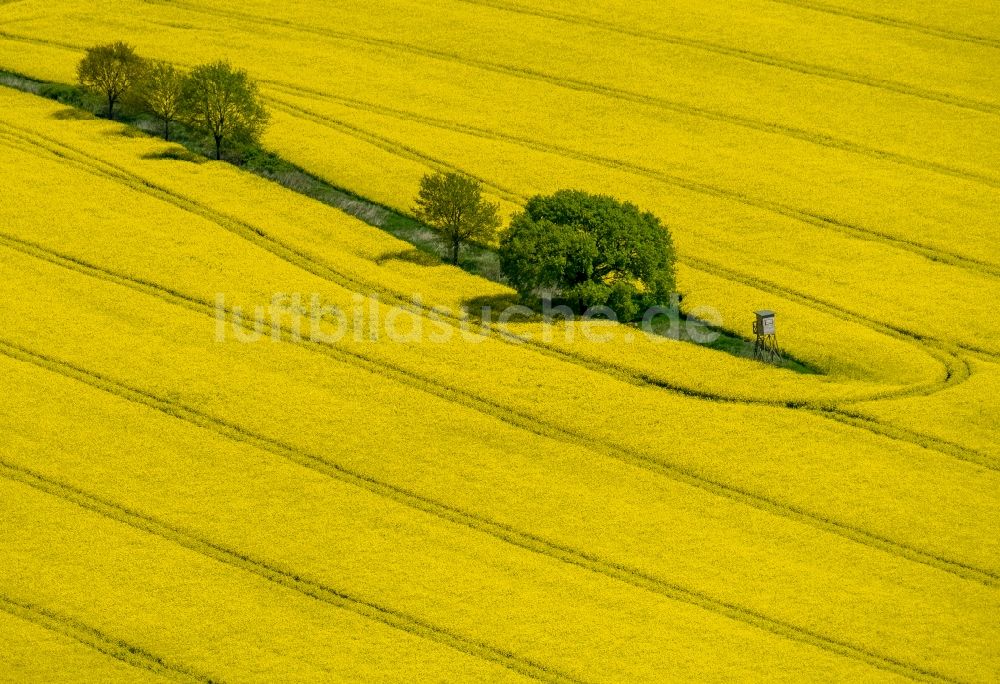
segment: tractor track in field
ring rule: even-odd
[[[71,639],[97,652],[136,668],[145,670],[175,681],[218,684],[220,680],[201,675],[184,666],[169,663],[160,657],[140,647],[109,635],[68,615],[60,614],[43,607],[11,598],[0,593],[0,609],[14,616]],[[0,476],[7,477],[5,464],[0,461]]]
[[[822,417],[835,420],[893,440],[906,442],[993,469],[997,467],[995,459],[963,446],[924,435],[911,439],[916,433],[905,431],[870,418],[860,420],[854,415],[840,415],[828,405],[813,406],[806,402],[790,406],[787,402],[752,401],[697,391],[620,367],[609,368],[608,364],[581,356],[552,349],[543,343],[532,344],[535,350],[566,362],[577,364],[608,376],[640,386],[648,386],[706,400],[785,406],[810,410]],[[877,322],[854,316],[851,320],[918,345],[927,353],[938,360],[947,370],[945,380],[932,386],[886,394],[867,399],[899,398],[906,396],[930,395],[961,382],[968,377],[968,366],[959,357],[945,354],[927,345],[926,341],[907,333],[900,333]],[[81,162],[26,137],[27,144],[47,151],[66,163],[77,164],[84,171],[104,176],[147,194],[152,186],[142,178],[52,140],[48,142],[68,149],[90,161]],[[352,291],[362,291],[371,285],[360,281],[343,282],[331,279],[327,274],[306,267],[296,259],[290,259],[268,246],[257,244],[276,256]],[[522,338],[494,329],[494,339],[516,344],[527,344]],[[195,212],[229,230],[233,230],[221,223],[218,213],[202,207],[202,211]],[[795,294],[801,302],[811,307],[830,306],[807,296]],[[179,205],[176,200],[179,196],[172,195],[164,200],[190,212],[190,199]],[[834,306],[828,313],[844,318],[844,311]],[[412,303],[404,299],[400,302],[404,307],[412,309]],[[255,235],[261,235],[259,231],[251,226],[244,226]],[[98,164],[108,166],[112,170],[102,169]],[[236,231],[242,238],[246,231]],[[754,282],[744,281],[749,285],[758,286]],[[386,294],[395,294],[383,289]]]
[[[781,203],[754,197],[735,191],[624,161],[583,152],[552,144],[416,114],[346,98],[324,94],[295,86],[264,81],[273,87],[292,91],[297,95],[331,100],[347,107],[480,138],[512,144],[535,151],[647,178],[687,191],[737,203],[861,240],[883,244],[891,248],[907,251],[932,261],[946,264],[995,278],[1000,277],[1000,265],[976,259],[876,230]],[[314,112],[272,96],[268,98],[274,106],[292,116],[309,120],[371,143],[391,153],[398,154],[392,147],[401,148],[409,157],[420,152],[383,136],[378,136],[352,124]],[[502,190],[510,195],[502,198],[522,205],[528,198],[508,189]],[[487,187],[497,187],[481,178],[477,178]],[[380,142],[372,142],[364,136],[374,136]],[[459,169],[465,175],[475,176]]]
[[[827,406],[801,406],[796,408],[813,412],[830,419],[850,424],[893,439],[910,442],[914,445],[938,450],[964,460],[996,470],[1000,468],[989,456],[940,439],[882,423],[870,417]],[[110,279],[120,284],[148,286],[163,292],[194,300],[174,290],[155,284],[131,278],[73,258],[6,234],[0,233],[0,239],[4,239],[8,246],[71,268],[84,268],[88,274]],[[785,402],[737,398],[710,394],[694,395],[684,388],[662,388],[711,401],[768,406],[785,406]],[[514,411],[512,409],[425,376],[414,376],[425,382],[442,387],[448,391],[467,396],[471,400],[485,403],[493,410]],[[383,360],[360,356],[367,363],[372,363],[405,375],[413,375],[412,371],[389,364]],[[958,366],[964,373],[949,371],[952,377],[962,379],[968,376],[968,367],[959,357],[955,358],[962,364]],[[887,398],[880,396],[840,402],[846,404]],[[900,392],[888,398],[898,398],[924,395],[924,392],[916,392],[912,395]],[[207,302],[196,301],[200,306],[209,306]],[[353,356],[351,352],[343,351],[346,355]],[[530,419],[525,413],[520,416]],[[904,439],[900,434],[909,435]]]
[[[576,80],[512,66],[494,65],[492,71],[530,80],[537,80],[568,89],[648,106],[729,124],[748,129],[787,137],[822,146],[908,166],[930,172],[946,175],[1000,189],[1000,179],[977,172],[888,150],[868,146],[835,136],[715,110],[591,82]],[[0,32],[0,38],[45,45],[82,53],[85,46]],[[338,100],[336,96],[291,83],[266,79],[263,82]],[[176,65],[189,69],[192,65],[174,61]],[[484,64],[478,68],[490,70]],[[338,98],[347,103],[350,98]],[[144,0],[150,2],[161,0]]]
[[[973,347],[963,347],[966,349],[974,352],[988,355],[994,358],[996,358],[997,355],[995,353],[989,352],[982,350],[977,349]],[[917,335],[916,334],[905,331],[901,331],[903,335],[907,336],[908,337],[912,337],[918,340],[923,344],[927,341]],[[915,673],[922,676],[936,677],[940,676],[935,674],[936,673],[921,671],[923,670],[919,670]],[[156,186],[151,184],[147,181],[145,181],[138,177],[131,174],[129,174],[130,175],[139,182],[144,184],[148,186],[156,188],[158,186]],[[920,437],[924,439],[933,439],[935,438],[930,438],[921,435]],[[904,668],[909,667],[908,665],[904,664],[902,664]],[[715,399],[715,397],[704,397],[706,398]],[[368,132],[362,131],[360,130],[362,129],[357,129],[361,132],[366,133]],[[851,416],[854,418],[859,418],[859,416]],[[198,204],[190,201],[191,200],[186,200],[194,204]],[[960,360],[957,356],[953,358]],[[833,418],[836,420],[840,420],[840,418]],[[949,375],[952,375],[951,371],[949,371]],[[910,676],[914,675],[911,671]],[[678,391],[682,391],[683,392],[685,390],[676,390]],[[836,310],[842,311],[844,310],[837,309]],[[943,443],[941,439],[940,441],[939,439],[938,441]],[[82,153],[76,152],[79,154],[84,154]],[[848,648],[854,648],[849,646],[848,646]],[[956,445],[949,445],[952,446],[958,446]],[[307,255],[305,258],[309,258]],[[877,658],[881,656],[875,656]],[[996,580],[995,576],[993,579]],[[235,219],[230,219],[233,220],[237,220]],[[869,428],[864,428],[867,429],[871,429]],[[917,434],[915,433],[910,433],[913,434]],[[950,444],[948,443],[944,443],[945,444]],[[949,561],[944,561],[947,562],[951,562]],[[279,256],[279,258],[283,258],[281,257]],[[816,300],[814,301],[818,301],[820,300]],[[672,388],[668,388],[666,389],[670,389]],[[790,638],[794,638],[796,637],[792,637]],[[718,275],[718,273],[715,274]],[[904,674],[906,674],[905,671]],[[165,191],[168,192],[170,191]],[[725,277],[727,276],[722,276]],[[774,286],[777,287],[779,286]],[[895,429],[897,428],[892,428]],[[920,445],[923,446],[925,445]]]
[[[864,326],[876,332],[913,344],[938,360],[946,370],[949,378],[933,391],[908,394],[904,391],[892,396],[882,396],[877,399],[933,394],[961,383],[967,379],[970,373],[968,365],[952,347],[963,352],[1000,357],[1000,353],[989,351],[968,343],[955,343],[949,344],[906,328],[888,324],[839,306],[820,298],[765,280],[756,278],[703,259],[688,256],[679,258],[686,266],[732,282],[737,282],[759,290],[783,297],[835,317]],[[841,403],[855,403],[866,399],[851,399]]]
[[[897,236],[893,234],[766,199],[756,198],[739,192],[678,176],[624,161],[583,152],[526,138],[425,116],[334,95],[284,82],[264,80],[269,84],[307,97],[328,99],[353,108],[482,138],[515,144],[532,150],[649,178],[687,191],[737,203],[861,240],[879,243],[915,254],[934,262],[946,264],[995,278],[1000,276],[1000,265]],[[270,97],[272,101],[291,115],[305,118],[366,142],[397,156],[424,164],[435,170],[458,171],[479,181],[496,196],[514,204],[523,204],[527,196],[399,142],[345,122],[313,113],[298,106]],[[804,132],[802,136],[786,134],[814,143],[890,161],[929,171],[948,175],[1000,189],[1000,180],[937,163],[861,146],[834,138]],[[611,89],[591,84],[593,92],[658,106],[668,104],[653,98]],[[752,125],[748,122],[747,127],[780,134],[777,124]],[[60,47],[83,50],[64,43],[52,43]],[[547,80],[559,85],[561,80],[552,76]],[[48,42],[40,39],[25,39],[44,44]],[[19,38],[0,32],[0,37]]]
[[[946,370],[947,380],[929,391],[923,389],[873,396],[872,400],[931,394],[964,381],[969,375],[967,364],[955,353],[945,350],[940,342],[914,331],[884,323],[823,300],[776,284],[758,280],[698,258],[681,255],[677,259],[688,266],[721,278],[753,287],[782,296],[817,310],[896,338],[916,346],[940,362]],[[770,208],[762,202],[759,208],[824,228],[841,227],[845,233],[856,231],[865,235],[852,235],[868,241],[885,243],[892,248],[902,243],[911,246],[908,250],[931,260],[970,270],[977,270],[986,275],[1000,275],[1000,267],[970,260],[962,256],[936,250],[868,230],[816,216],[812,221],[797,215],[799,211],[789,207],[787,213]],[[644,375],[640,382],[702,398],[727,401],[744,401],[748,403],[782,403],[726,397],[666,384],[662,380]],[[372,135],[356,127],[311,113],[299,107],[277,101],[279,108],[286,108],[293,116],[300,112],[319,124],[330,126],[349,135],[351,130],[363,131],[365,135]],[[964,351],[995,356],[1000,355],[966,343],[957,343],[957,347]],[[380,136],[380,147],[391,153],[398,143]],[[584,363],[591,363],[589,359],[549,347],[548,350],[575,358]],[[863,398],[846,400],[842,404],[869,400]],[[628,373],[642,375],[638,371],[616,367]],[[650,171],[650,177],[656,179],[660,172]],[[956,263],[950,263],[952,259],[972,266],[962,266]],[[457,167],[452,167],[464,174],[471,175]],[[745,203],[758,207],[751,199]],[[518,341],[530,344],[521,338],[514,337]],[[802,402],[801,406],[809,407],[809,402]],[[521,203],[528,198],[520,195]],[[625,163],[619,166],[627,171]],[[591,161],[580,156],[581,161]]]
[[[464,407],[528,432],[581,447],[597,455],[617,460],[745,505],[830,532],[867,546],[992,586],[1000,583],[1000,575],[956,561],[950,560],[800,508],[793,504],[784,503],[706,477],[685,467],[663,462],[645,453],[618,446],[547,422],[468,392],[382,361],[320,343],[295,340],[295,344]],[[2,236],[0,244],[59,266],[114,283],[215,318],[218,310],[212,304],[153,284],[135,280],[67,258],[22,241]],[[269,333],[277,332],[283,341],[292,340],[292,331],[280,326],[266,326]],[[232,310],[227,310],[228,320],[235,320]],[[211,418],[227,426],[221,419]],[[127,388],[139,394],[143,391]],[[108,379],[98,376],[103,383]],[[265,441],[271,438],[257,436]]]
[[[794,60],[706,41],[663,32],[628,28],[618,24],[576,14],[529,8],[522,5],[502,0],[457,0],[470,4],[528,16],[534,16],[560,22],[693,49],[716,54],[744,61],[831,80],[846,82],[917,98],[990,114],[1000,114],[1000,103],[983,101],[937,90],[922,88],[907,83],[869,76],[835,68]],[[191,7],[193,3],[183,3],[172,0],[146,0]]]
[[[942,674],[871,651],[767,616],[754,610],[719,600],[705,594],[663,580],[625,565],[608,561],[571,547],[558,544],[508,526],[354,472],[332,463],[321,457],[217,419],[173,401],[155,395],[0,339],[0,354],[86,384],[130,402],[142,405],[216,433],[228,439],[255,447],[330,477],[454,524],[462,525],[523,549],[588,570],[670,599],[690,604],[782,637],[802,642],[841,656],[867,663],[877,668],[922,680],[957,681]],[[309,587],[316,583],[301,579],[292,571],[271,567],[200,539],[198,549],[173,539],[201,553],[206,546],[237,560],[260,564],[269,573],[279,573],[287,587],[290,578]],[[11,469],[27,472],[32,478],[45,480],[41,475],[0,461],[0,476],[24,480]],[[140,523],[119,520],[160,536],[174,537]],[[192,536],[156,520],[155,526],[178,535]],[[153,520],[147,516],[126,510],[129,515],[146,521]],[[59,488],[72,491],[71,487],[60,483]],[[267,579],[277,580],[267,574],[256,572]],[[118,507],[107,502],[100,502],[107,507]],[[229,563],[241,567],[242,563]]]
[[[778,57],[771,55],[662,32],[629,29],[613,23],[576,15],[533,9],[500,0],[459,0],[465,3],[582,26],[712,53],[752,63],[831,80],[846,82],[957,107],[995,115],[1000,113],[1000,103],[984,101],[891,80],[867,76],[844,70]],[[142,0],[147,3],[178,7],[197,13],[255,24],[272,26],[400,52],[406,52],[436,59],[461,63],[477,68],[515,74],[527,74],[562,80],[558,77],[527,69],[470,58],[460,54],[384,38],[379,38],[301,24],[293,21],[213,8],[181,0]]]
[[[494,195],[516,205],[521,205],[527,200],[526,196],[511,189],[503,187],[488,179],[471,173],[443,160],[424,153],[412,147],[345,122],[321,117],[307,112],[306,115],[311,116],[315,123],[329,127],[351,137],[356,138],[394,155],[420,163],[436,171],[450,171],[457,172],[476,180]],[[300,109],[292,105],[288,105],[272,98],[267,98],[281,110]],[[302,115],[291,114],[302,119]]]
[[[989,470],[1000,472],[1000,462],[997,458],[942,438],[917,432],[911,429],[888,423],[885,423],[870,415],[841,407],[835,410],[816,410],[820,413],[828,414],[829,418],[844,424],[871,431],[889,438],[916,444],[921,444],[927,448],[943,453],[951,453],[955,458],[979,465]]]
[[[1000,49],[1000,39],[976,35],[921,23],[861,11],[808,0],[770,0],[772,2],[814,11],[853,19],[869,23],[873,23],[896,28],[913,31],[936,37],[960,42],[977,44]]]
[[[720,276],[782,295],[809,306],[914,344],[940,362],[947,371],[945,380],[932,386],[872,397],[868,399],[898,398],[908,396],[930,395],[964,381],[968,376],[968,366],[959,357],[929,346],[926,340],[911,333],[890,328],[874,320],[861,317],[812,297],[757,282],[734,272]],[[752,401],[692,390],[683,386],[676,386],[624,367],[610,367],[606,363],[551,348],[544,344],[535,342],[531,345],[535,350],[568,363],[574,363],[616,379],[640,386],[648,386],[706,400],[785,406],[810,410],[823,417],[836,418],[828,405],[813,406],[806,402],[790,406],[785,402]],[[91,161],[82,162],[25,137],[27,143],[55,155],[61,161],[79,166],[81,170],[124,183],[133,189],[150,194],[181,208],[205,217],[228,230],[234,230],[224,222],[235,220],[173,194],[163,197],[150,191],[155,187],[138,176],[54,141],[47,142],[69,149]],[[344,276],[348,281],[330,278],[330,274],[341,276],[330,268],[318,271],[309,256],[297,253],[291,258],[265,244],[252,240],[255,244],[280,258],[351,291],[362,292],[373,288],[371,284]],[[947,446],[940,452],[989,467],[996,467],[993,459],[970,449],[925,436],[923,440],[909,442],[917,446],[934,449],[936,444]],[[869,418],[861,422],[851,415],[850,424],[856,428],[868,430],[891,439],[906,441],[901,435],[906,433],[891,426],[877,427],[881,423]],[[529,344],[524,339],[498,329],[492,329],[494,339],[515,344]],[[376,290],[388,295],[404,308],[413,309],[413,303],[384,288],[374,286]],[[234,231],[241,237],[246,237],[247,232],[258,238],[264,233],[244,223],[243,230]],[[706,272],[718,274],[719,267],[711,265]],[[108,166],[111,170],[101,168],[98,164]]]
[[[114,181],[206,219],[284,261],[320,278],[351,291],[371,295],[384,295],[390,304],[427,313],[438,310],[428,305],[417,307],[413,301],[393,290],[338,270],[325,261],[282,242],[257,227],[194,201],[132,172],[61,142],[45,138],[40,134],[0,121],[0,135],[4,128],[14,131],[11,135],[29,145],[44,151],[84,172]],[[756,403],[796,408],[812,406],[808,401],[791,404],[778,400],[752,400],[721,395],[676,385],[637,370],[576,354],[511,333],[502,326],[483,327],[495,340],[528,347],[539,353],[641,386],[650,386],[697,398],[731,402]],[[957,372],[951,357],[928,345],[926,340],[911,334],[901,334],[879,322],[857,316],[835,306],[790,292],[811,308],[820,309],[833,315],[906,341],[938,361],[946,371],[947,378],[933,387],[919,389],[920,394],[933,394],[966,378]],[[457,327],[465,320],[453,313],[438,311],[446,319]],[[893,394],[880,393],[870,399],[876,399],[910,395],[910,388]],[[717,271],[717,277],[734,280],[735,275]],[[745,285],[750,281],[740,280]]]
[[[555,682],[576,682],[580,680],[512,653],[463,636],[408,614],[350,594],[302,576],[294,571],[261,560],[206,539],[157,519],[95,496],[68,484],[51,479],[24,467],[0,459],[0,476],[31,487],[112,520],[169,541],[208,558],[255,575],[297,593],[419,637],[442,644],[467,655],[496,664],[536,680]]]
[[[773,201],[752,197],[739,192],[666,173],[621,160],[586,153],[530,139],[406,112],[325,93],[289,83],[265,80],[264,82],[308,97],[329,99],[354,108],[483,138],[516,144],[529,149],[645,177],[688,191],[738,203],[862,240],[875,242],[913,253],[935,262],[943,263],[993,277],[1000,277],[1000,265],[930,246],[885,232]],[[950,176],[1000,189],[1000,179],[901,154],[870,148],[829,136],[800,131],[779,125],[749,120],[739,124],[732,115],[703,112],[667,101],[598,85],[580,82],[576,86],[587,86],[584,90],[606,96],[679,111],[678,107],[689,113],[754,129],[788,136],[821,145]],[[298,106],[270,97],[272,101],[291,115],[309,119],[366,142],[398,156],[422,163],[433,169],[458,171],[479,181],[496,196],[514,204],[523,204],[527,197],[513,190],[459,168],[444,160],[425,154],[414,148],[342,121],[315,114]],[[541,75],[546,82],[569,87],[574,83],[558,77]],[[52,41],[55,46],[79,50],[84,48]],[[50,42],[41,39],[23,38],[44,45]],[[147,2],[177,4],[167,0],[143,0]],[[22,38],[0,32],[0,36],[16,40]]]
[[[710,186],[617,160],[603,158],[548,144],[441,121],[435,125],[471,135],[478,135],[528,147],[535,150],[644,176],[695,192],[734,201],[822,228],[834,230],[866,241],[883,243],[890,247],[912,252],[929,260],[995,277],[1000,275],[1000,265],[979,261],[872,230],[776,203],[752,198],[714,186]],[[942,350],[939,342],[922,334],[857,314],[849,310],[778,285],[752,279],[704,260],[679,255],[679,260],[689,266],[724,279],[735,281],[787,297],[810,307],[914,344],[940,360],[945,356],[950,360],[942,363],[948,369],[949,385],[963,381],[969,373],[958,370],[965,364],[958,355]],[[300,116],[350,135],[352,130],[371,135],[366,131],[350,124],[319,115],[292,104],[276,100],[272,95],[270,99],[292,116]],[[399,118],[427,124],[431,119],[354,101],[361,105],[356,108],[383,114],[397,112]],[[1000,357],[1000,354],[973,345],[960,343],[955,345],[964,351]],[[334,100],[349,100],[279,83],[284,88]],[[379,148],[392,152],[399,143],[380,136]],[[905,390],[897,394],[874,397],[878,399],[910,396]],[[453,166],[466,176],[472,174]],[[522,204],[528,197],[519,194]],[[936,353],[929,351],[932,345],[937,349]],[[721,397],[705,396],[711,400]],[[866,400],[853,398],[850,402]]]
[[[460,0],[467,3],[520,14],[536,16],[552,20],[594,28],[722,55],[727,57],[802,74],[855,84],[992,115],[1000,115],[1000,104],[982,101],[890,80],[870,77],[838,69],[791,60],[696,39],[650,31],[632,31],[611,23],[579,16],[541,10],[534,10],[500,0]],[[142,0],[146,3],[178,8],[207,16],[216,16],[246,23],[286,29],[396,52],[403,52],[495,72],[562,80],[564,79],[528,69],[471,58],[455,53],[384,38],[379,38],[301,24],[293,21],[213,8],[181,0]]]
[[[770,122],[735,115],[605,86],[553,78],[550,83],[567,88],[601,95],[612,98],[730,124],[755,131],[782,136],[825,147],[943,175],[947,175],[1000,190],[1000,178],[887,150],[871,147],[833,136]],[[344,105],[433,125],[457,126],[456,130],[474,135],[481,132],[517,142],[525,139],[495,131],[457,123],[401,110],[284,81],[261,79],[261,83],[291,91],[295,94],[332,100]]]

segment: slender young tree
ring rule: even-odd
[[[421,182],[414,212],[421,221],[439,230],[450,250],[452,263],[458,265],[461,245],[471,240],[490,241],[502,223],[499,217],[499,206],[483,200],[481,183],[458,173],[437,173],[423,176]]]
[[[234,69],[226,60],[194,67],[185,82],[184,95],[187,122],[195,129],[213,138],[215,145],[216,159],[221,159],[222,146],[225,141],[254,142],[259,140],[269,118],[256,84],[243,69]]]
[[[114,120],[114,108],[121,98],[134,88],[143,75],[145,64],[144,60],[138,56],[133,47],[123,42],[119,41],[109,44],[88,48],[84,57],[78,65],[77,72],[79,83],[86,88],[103,94],[107,99],[109,119]]]
[[[163,122],[163,135],[165,140],[169,140],[170,130],[170,124],[181,115],[184,102],[185,75],[168,62],[156,61],[149,63],[138,89],[139,97],[145,109]]]

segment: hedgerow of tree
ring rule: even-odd
[[[666,303],[675,286],[674,269],[675,253],[669,230],[652,214],[613,197],[563,189],[550,196],[533,196],[500,238],[499,257],[503,275],[527,303],[536,303],[544,295],[581,311],[601,305],[612,309],[620,321],[634,320],[644,309]],[[79,83],[87,91],[101,96],[107,105],[107,118],[114,119],[116,106],[125,101],[134,102],[141,111],[161,121],[163,138],[169,140],[173,122],[212,140],[216,160],[222,158],[224,144],[256,146],[269,119],[257,85],[246,72],[222,60],[194,67],[188,74],[165,62],[143,60],[132,46],[120,41],[88,48],[77,69]],[[480,182],[459,173],[433,173],[422,178],[414,212],[421,221],[437,229],[447,247],[451,263],[458,265],[462,246],[470,242],[493,244],[500,225],[499,206],[484,199]]]
[[[168,62],[144,60],[128,43],[118,42],[88,48],[77,69],[78,81],[85,90],[101,96],[106,102],[108,119],[114,119],[116,106],[125,101],[133,103],[137,109],[161,122],[163,138],[169,141],[172,123],[182,123],[187,129],[212,140],[215,159],[222,159],[224,145],[256,145],[269,119],[256,83],[246,72],[223,60],[196,66],[187,74]]]

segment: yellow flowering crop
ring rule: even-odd
[[[995,217],[1000,181],[1000,78],[995,7],[985,2],[924,12],[897,2],[754,0],[747,4],[599,0],[577,5],[549,0],[285,2],[19,0],[0,4],[0,69],[68,83],[85,46],[118,39],[182,67],[225,57],[258,79],[273,117],[264,146],[338,186],[407,213],[423,173],[455,169],[476,176],[508,217],[532,194],[570,187],[612,194],[658,213],[674,234],[684,309],[747,337],[754,309],[776,309],[781,348],[817,371],[805,375],[608,322],[547,325],[531,316],[486,325],[462,311],[506,306],[511,290],[427,259],[380,230],[226,164],[164,159],[169,144],[0,86],[0,549],[0,679],[119,681],[702,681],[995,681],[1000,675],[1000,418],[994,398],[1000,387],[1000,251]]]

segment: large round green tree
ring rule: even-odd
[[[500,258],[503,271],[509,282],[523,297],[534,298],[547,293],[580,311],[603,304],[614,310],[620,320],[632,320],[649,306],[666,303],[675,286],[674,266],[675,252],[668,229],[652,213],[641,211],[635,205],[603,195],[594,195],[574,190],[561,190],[550,196],[537,196],[529,200],[524,211],[514,216],[507,232],[500,239]]]

